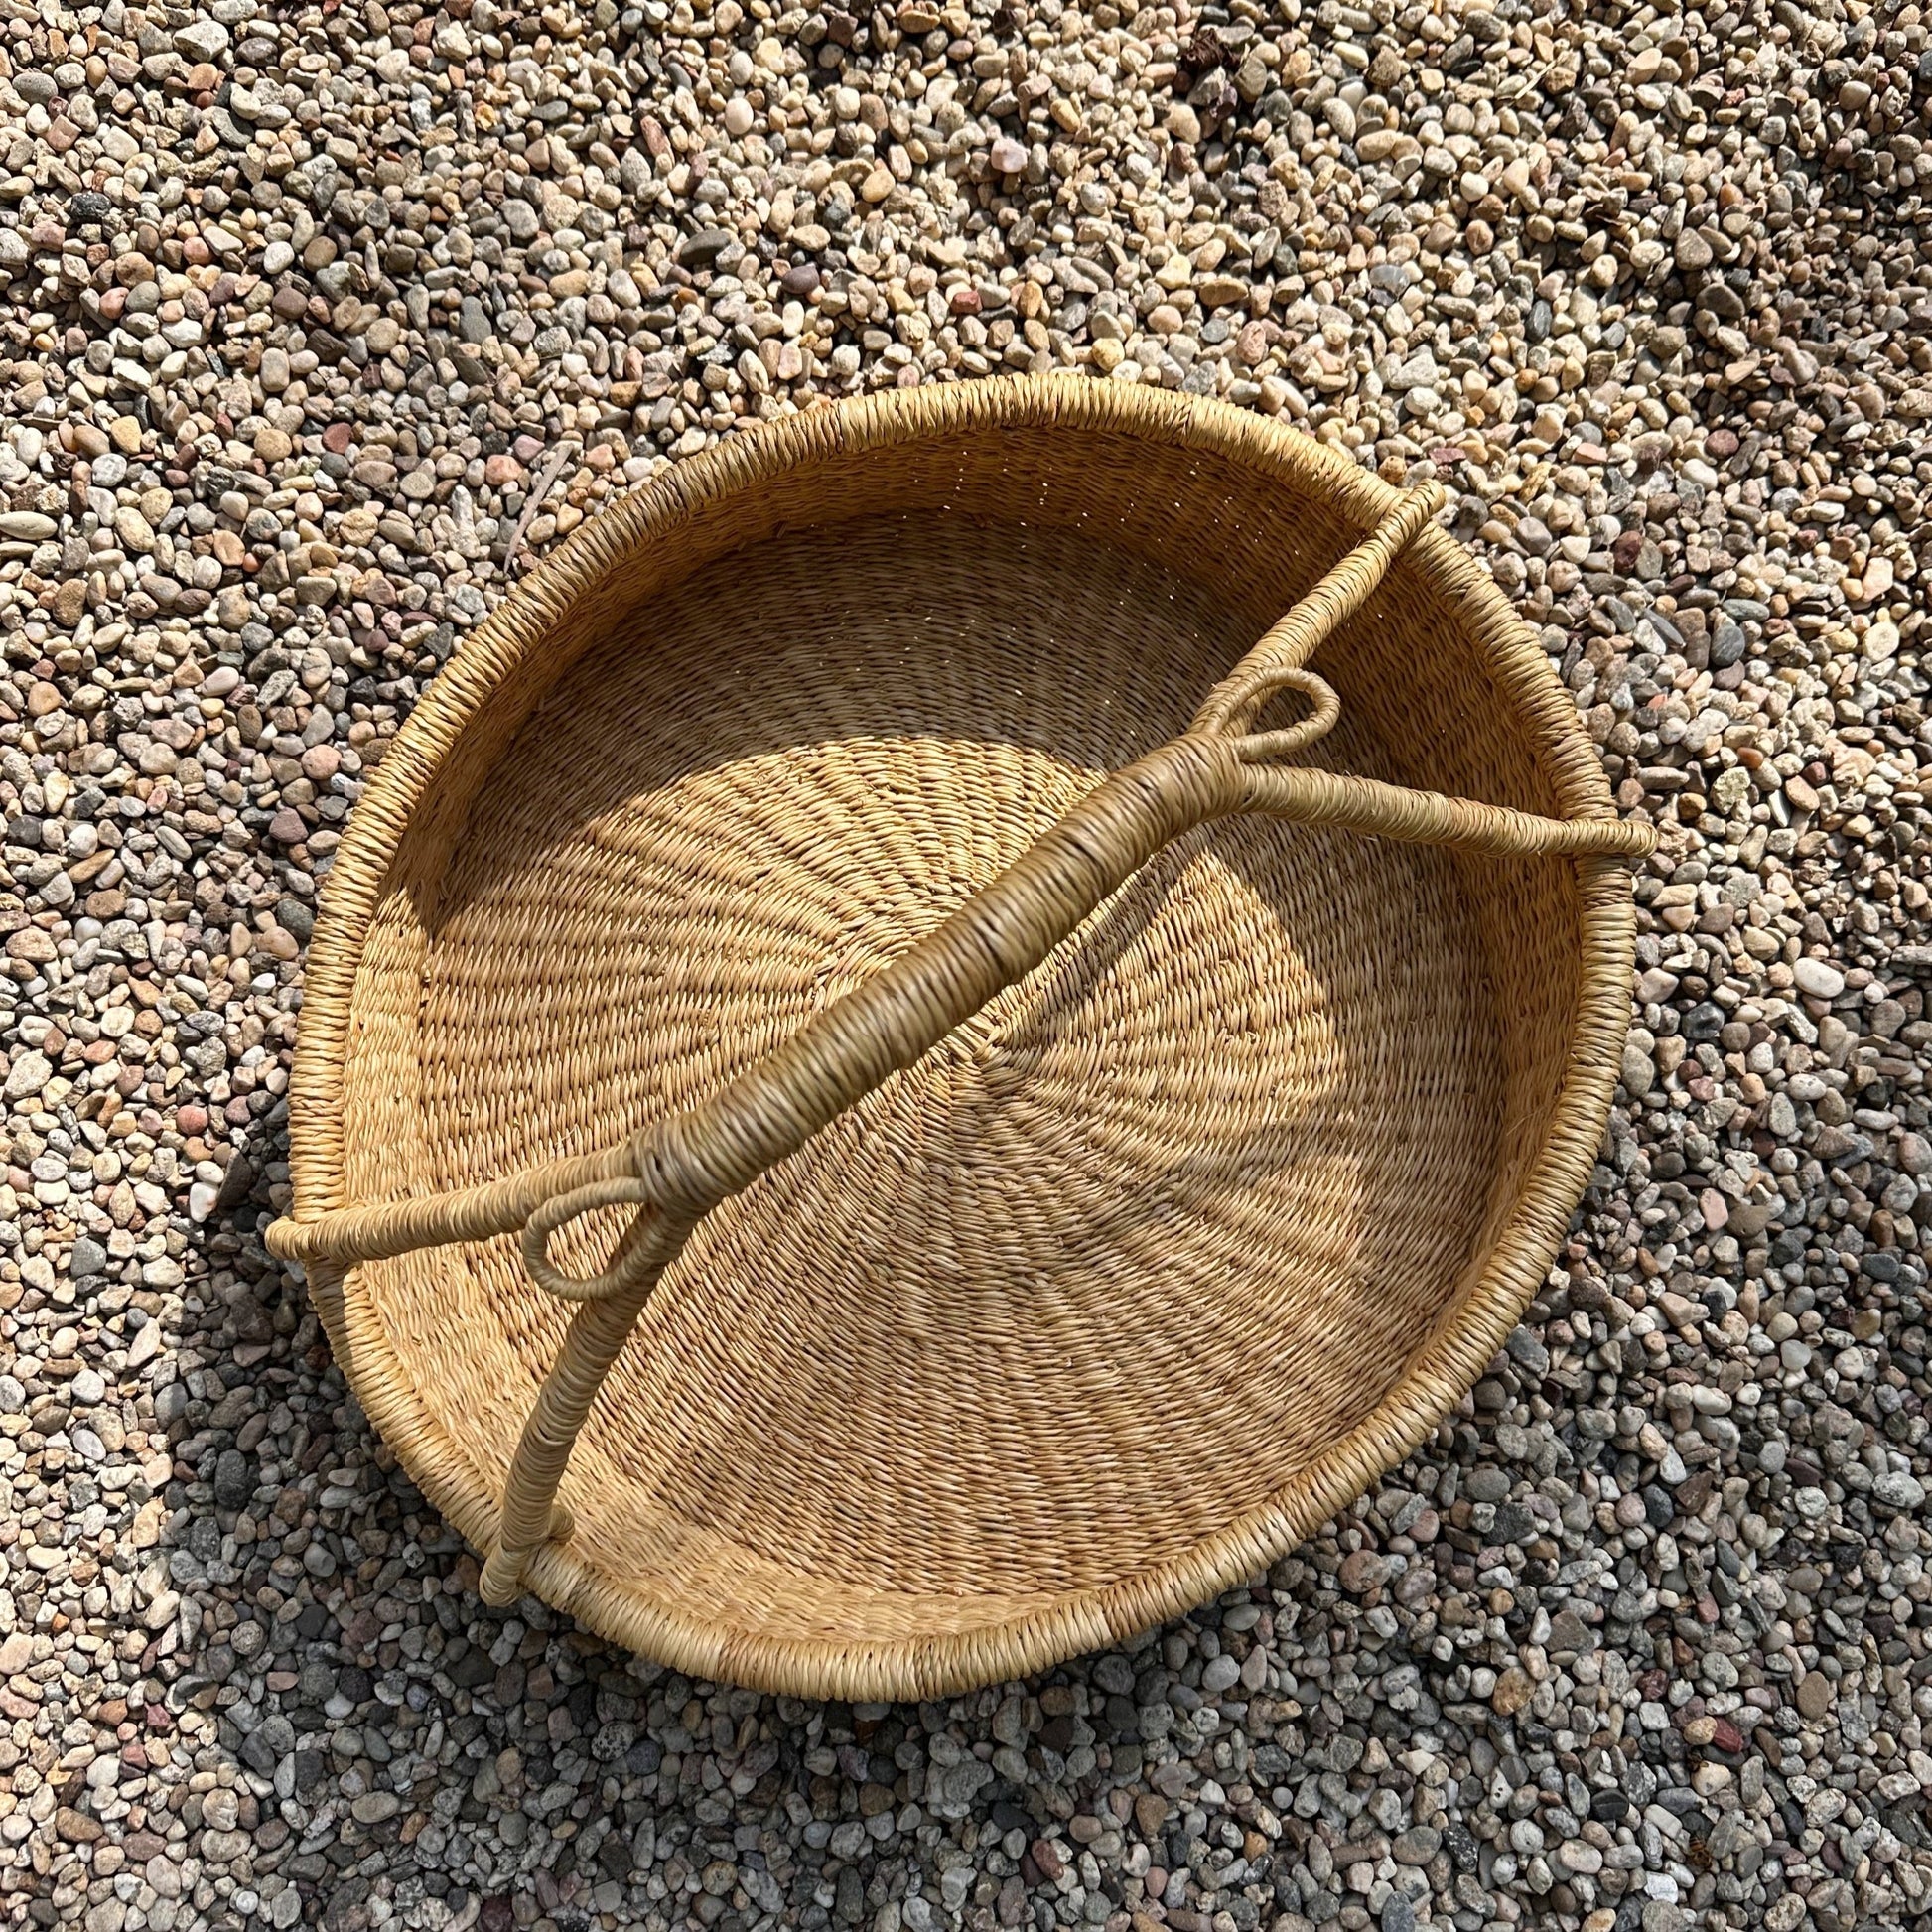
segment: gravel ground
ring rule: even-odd
[[[0,0],[0,585],[6,1170],[0,1214],[0,1916],[96,1932],[211,1926],[1103,1926],[1117,1932],[1547,1924],[1602,1932],[1896,1926],[1932,1907],[1932,1576],[1926,1567],[1927,816],[1919,515],[1932,476],[1932,260],[1925,212],[1932,43],[1918,5],[1299,4],[1122,13],[1114,4],[777,11],[777,0],[530,6],[212,1],[204,10]],[[1656,819],[1623,1098],[1572,1241],[1525,1324],[1432,1447],[1263,1580],[1127,1650],[951,1704],[823,1708],[693,1683],[608,1649],[540,1610],[483,1611],[473,1564],[373,1439],[258,1226],[286,1195],[283,1096],[314,899],[344,818],[414,696],[523,562],[630,483],[747,420],[870,386],[1066,367],[1209,393],[1302,423],[1397,480],[1433,468],[1455,491],[1452,518],[1538,623],[1628,807]]]

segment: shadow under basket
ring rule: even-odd
[[[378,765],[329,876],[311,957],[291,1103],[293,1201],[269,1245],[302,1263],[348,1380],[415,1481],[480,1550],[492,1602],[530,1590],[607,1636],[699,1676],[805,1695],[911,1698],[1020,1675],[1150,1626],[1260,1571],[1413,1449],[1481,1373],[1544,1276],[1598,1150],[1628,1019],[1632,859],[1652,835],[1617,819],[1593,755],[1535,635],[1432,516],[1439,491],[1397,492],[1314,442],[1222,406],[1122,385],[1055,378],[893,392],[764,426],[672,469],[583,528],[465,641]]]

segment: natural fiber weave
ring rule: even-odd
[[[913,1696],[1016,1675],[1144,1627],[1258,1570],[1410,1450],[1494,1354],[1547,1266],[1597,1151],[1626,1024],[1633,927],[1624,862],[1650,835],[1615,820],[1597,764],[1535,637],[1427,511],[1316,444],[1221,406],[1120,385],[1051,379],[893,392],[732,438],[588,524],[466,641],[384,759],[337,856],[312,950],[291,1108],[294,1204],[270,1244],[303,1261],[345,1372],[414,1478],[482,1551],[496,1601],[527,1586],[601,1632],[701,1675],[813,1695]]]

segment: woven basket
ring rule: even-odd
[[[483,1553],[483,1594],[503,1603],[527,1587],[608,1636],[698,1675],[809,1695],[914,1697],[1018,1675],[1144,1628],[1260,1570],[1410,1450],[1485,1367],[1546,1270],[1597,1151],[1626,1027],[1633,917],[1626,866],[1651,835],[1622,822],[1540,645],[1430,512],[1314,443],[1224,407],[1117,384],[1020,380],[893,393],[790,419],[681,464],[582,530],[469,638],[393,744],[340,848],[314,940],[291,1106],[293,1205],[269,1245],[304,1264],[340,1360],[364,1406],[420,1486]]]

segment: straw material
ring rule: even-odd
[[[302,1261],[349,1380],[412,1475],[485,1555],[483,1593],[501,1602],[527,1587],[609,1636],[701,1675],[811,1695],[914,1696],[1019,1674],[1146,1626],[1258,1570],[1410,1450],[1494,1354],[1547,1266],[1597,1150],[1627,1020],[1631,857],[1650,835],[1616,821],[1591,752],[1534,637],[1430,516],[1433,491],[1404,498],[1317,445],[1219,406],[1114,384],[1021,380],[893,393],[787,420],[683,464],[584,529],[468,639],[385,758],[337,857],[312,952],[292,1102],[293,1209],[270,1243]]]

